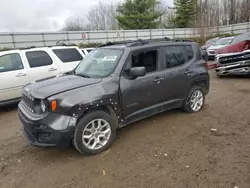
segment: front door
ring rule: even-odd
[[[0,79],[1,77],[0,84],[0,102],[6,101],[19,98],[21,97],[21,93],[22,87],[28,83],[29,83],[29,79],[26,67],[24,65],[19,54],[20,53],[7,53],[0,56]]]
[[[145,117],[149,116],[154,113],[157,108],[160,108],[162,102],[164,98],[163,93],[164,87],[163,89],[163,84],[165,80],[165,71],[159,71],[159,65],[158,50],[151,50],[149,51],[132,54],[127,64],[120,81],[120,87],[122,98],[123,114],[126,121],[131,121],[141,119]],[[140,77],[133,79],[129,77],[129,69],[132,67],[140,67],[145,65],[146,69],[146,74],[144,77]]]

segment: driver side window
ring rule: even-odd
[[[153,72],[155,72],[157,69],[158,51],[156,50],[151,50],[153,51],[141,52],[137,53],[133,53],[131,57],[131,60],[127,65],[125,70],[125,74],[129,75],[129,69],[136,67],[145,67],[146,69],[146,74]]]

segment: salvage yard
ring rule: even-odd
[[[72,188],[94,188],[98,187],[103,188],[133,187],[142,188],[189,188],[250,188],[250,182],[250,82],[249,78],[237,78],[233,77],[220,79],[216,77],[215,73],[211,71],[211,88],[206,100],[204,109],[200,112],[195,114],[189,114],[176,110],[164,113],[128,126],[118,131],[118,138],[114,145],[104,153],[95,156],[85,157],[80,155],[74,148],[60,149],[37,148],[29,145],[20,132],[16,105],[0,109],[0,188],[7,188]]]

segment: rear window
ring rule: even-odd
[[[77,49],[73,48],[71,49],[56,49],[52,50],[55,54],[63,63],[67,63],[71,62],[80,61],[83,59],[82,55],[79,53]]]
[[[26,56],[30,66],[30,68],[34,68],[44,66],[52,65],[53,63],[52,59],[51,58],[48,54],[47,52],[43,51],[33,51],[29,52],[26,52]]]

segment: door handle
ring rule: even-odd
[[[20,77],[28,75],[25,73],[19,73],[15,75],[17,76],[15,77]]]
[[[54,67],[51,68],[47,71],[56,71],[58,69],[56,68],[52,68]]]
[[[160,84],[161,82],[162,80],[163,82],[164,78],[155,78],[154,81],[155,83]]]

